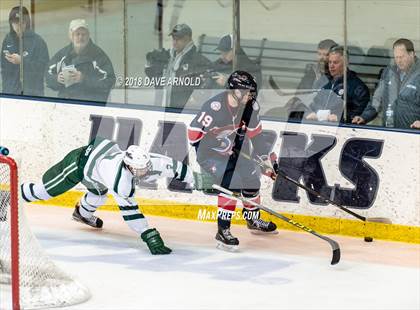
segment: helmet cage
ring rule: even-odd
[[[139,177],[143,176],[152,169],[152,165],[149,154],[143,149],[136,145],[131,145],[125,153],[123,160],[126,165],[133,174],[134,176]]]
[[[129,165],[127,165],[128,168],[132,173],[135,178],[140,178],[144,176],[150,171],[152,170],[152,164],[150,160],[147,164],[147,166],[143,168],[134,168],[133,166]]]

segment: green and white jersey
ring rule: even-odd
[[[142,181],[147,182],[152,182],[161,177],[175,178],[183,182],[189,183],[193,183],[194,179],[192,170],[186,165],[178,161],[166,156],[160,154],[154,153],[149,153],[152,166],[151,170],[143,178],[142,176]]]
[[[143,214],[139,212],[138,205],[134,195],[135,191],[135,182],[132,174],[123,161],[125,154],[116,143],[105,139],[97,139],[87,147],[84,155],[88,157],[84,170],[84,177],[89,185],[102,190],[107,189],[116,201],[121,211],[123,218],[130,228],[140,234],[149,228]],[[151,182],[161,177],[176,178],[184,182],[193,183],[193,174],[190,168],[182,163],[163,155],[150,153],[152,169],[141,179],[146,182]]]
[[[120,150],[119,146],[114,142],[104,139],[100,139],[97,144],[93,143],[91,150],[87,149],[85,153],[90,152],[89,156],[84,169],[84,176],[87,181],[91,183],[106,187],[114,196],[119,196],[122,198],[134,197],[135,186],[132,174],[122,161],[126,153]],[[163,155],[154,153],[150,153],[151,163],[151,170],[141,180],[145,182],[152,182],[161,177],[175,178],[181,181],[189,183],[193,183],[194,179],[192,171],[187,165]]]
[[[89,152],[89,156],[83,171],[85,180],[100,188],[106,187],[114,196],[119,196],[123,198],[132,197],[134,194],[134,187],[133,176],[129,170],[125,168],[123,161],[125,154],[115,142],[105,139],[96,139],[86,150],[85,154]]]

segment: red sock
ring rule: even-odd
[[[229,228],[231,223],[231,219],[233,215],[236,208],[236,206],[237,200],[223,194],[219,194],[218,197],[218,227],[224,229]]]

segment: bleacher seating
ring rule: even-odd
[[[274,41],[264,38],[260,40],[250,39],[241,39],[241,46],[247,55],[261,66],[263,77],[263,83],[262,88],[271,88],[268,82],[271,77],[281,89],[295,89],[303,76],[307,64],[316,62],[317,44],[299,43],[278,41]],[[366,83],[372,93],[377,84],[381,70],[391,62],[392,58],[388,50],[380,47],[372,47],[365,53],[362,48],[354,46],[348,47],[350,69],[356,72],[361,79]],[[199,38],[197,46],[200,53],[201,53],[211,60],[215,60],[220,55],[216,49],[220,38],[209,36],[202,34]]]

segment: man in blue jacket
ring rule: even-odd
[[[29,13],[26,7],[22,7],[16,6],[9,12],[9,19],[10,31],[6,36],[2,43],[1,60],[2,88],[2,93],[35,96],[44,96],[44,75],[49,59],[49,55],[47,46],[44,40],[37,34],[31,30],[31,21]],[[23,80],[21,82],[20,69],[23,63]],[[23,42],[23,47],[21,52],[20,46],[20,42]]]
[[[331,77],[330,81],[325,85],[315,97],[313,101],[310,105],[312,111],[305,118],[309,120],[317,120],[322,121],[351,123],[352,119],[363,111],[369,102],[370,96],[368,88],[364,82],[358,77],[354,71],[347,69],[347,104],[344,108],[344,68],[345,64],[344,55],[344,50],[342,46],[336,46],[331,49],[328,58],[328,66]]]

